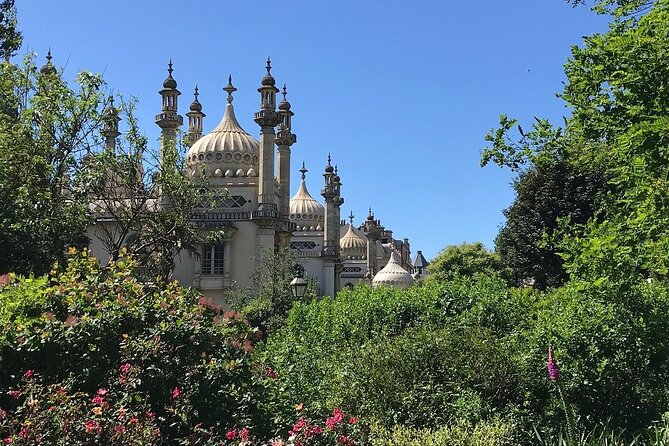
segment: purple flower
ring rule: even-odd
[[[553,350],[550,345],[548,348],[548,357],[547,368],[550,379],[554,382],[557,382],[558,377],[559,373],[559,369],[554,359],[553,354]]]

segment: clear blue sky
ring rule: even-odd
[[[503,219],[502,210],[512,202],[511,174],[494,166],[478,167],[485,133],[496,125],[502,112],[528,123],[535,115],[557,120],[568,111],[554,94],[560,91],[564,77],[562,67],[573,45],[581,43],[581,36],[606,30],[606,20],[583,7],[574,9],[563,0],[383,0],[263,0],[204,0],[191,2],[145,0],[85,1],[18,0],[19,26],[24,33],[24,48],[43,57],[50,45],[56,65],[66,65],[67,77],[83,69],[102,73],[112,90],[139,98],[139,115],[144,131],[156,145],[159,132],[152,120],[160,107],[158,91],[166,74],[167,59],[172,57],[181,95],[180,112],[186,113],[194,84],[198,82],[205,114],[205,131],[211,130],[222,117],[225,102],[224,87],[230,72],[238,90],[235,96],[236,113],[244,129],[257,136],[258,128],[251,117],[259,102],[257,92],[267,53],[271,54],[276,81],[286,83],[295,115],[293,126],[299,142],[293,146],[293,191],[297,189],[299,165],[303,159],[309,168],[308,183],[313,196],[319,192],[328,151],[339,166],[345,201],[341,215],[354,211],[359,225],[372,205],[377,218],[399,238],[410,237],[413,253],[420,248],[429,260],[445,245],[480,240],[490,249]]]

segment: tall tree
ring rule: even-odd
[[[562,218],[568,220],[570,224],[584,224],[594,216],[597,200],[608,188],[605,178],[601,172],[580,169],[564,160],[555,160],[554,162],[537,164],[521,172],[513,185],[517,196],[511,206],[504,211],[506,221],[495,240],[496,250],[508,272],[511,283],[517,286],[528,284],[540,289],[561,286],[568,278],[553,238]]]

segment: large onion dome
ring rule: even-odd
[[[410,273],[405,270],[401,265],[401,259],[396,251],[392,251],[390,258],[386,266],[374,276],[372,283],[373,286],[378,286],[383,285],[391,287],[403,289],[411,287],[414,282],[414,280]]]
[[[366,256],[366,248],[367,250],[366,242],[357,234],[353,228],[353,225],[348,225],[348,230],[340,239],[340,244],[341,256],[345,259],[364,259]]]
[[[259,142],[242,128],[236,118],[230,96],[223,118],[216,128],[206,135],[196,141],[189,149],[186,156],[187,165],[192,168],[204,165],[209,175],[232,177],[257,177],[258,168]]]
[[[324,223],[324,206],[312,197],[308,191],[306,185],[305,174],[308,170],[303,166],[301,170],[302,174],[302,179],[298,191],[290,200],[290,212],[289,219],[297,225],[298,230],[309,231],[322,230]]]

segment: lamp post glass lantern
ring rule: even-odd
[[[303,278],[304,274],[304,268],[298,264],[293,267],[294,273],[294,279],[290,282],[290,287],[293,298],[300,299],[305,296],[307,287],[307,281]]]

